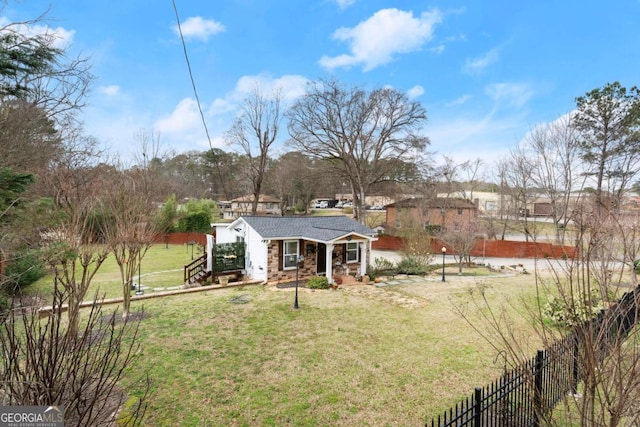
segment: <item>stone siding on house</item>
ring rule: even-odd
[[[280,263],[280,254],[279,250],[280,246],[278,241],[272,241],[268,247],[268,281],[286,281],[295,280],[296,274],[296,269],[279,269]],[[304,260],[300,265],[298,272],[299,279],[311,277],[317,275],[317,251],[318,246],[316,242],[302,240],[301,248],[303,249]],[[348,269],[349,274],[353,275],[359,273],[362,258],[360,254],[358,262],[343,264],[344,255],[343,253],[344,245],[340,244],[334,246],[333,251],[332,267],[334,276],[346,274]],[[367,251],[367,259],[370,260],[370,251]],[[313,252],[307,250],[313,245]]]

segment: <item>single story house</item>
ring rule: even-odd
[[[337,276],[350,274],[365,275],[370,260],[371,242],[377,239],[375,231],[346,216],[306,216],[284,217],[262,216],[241,216],[231,223],[223,224],[215,224],[215,244],[245,242],[245,276],[253,280],[260,280],[265,282],[295,279],[297,273],[301,277],[323,275],[333,282]]]

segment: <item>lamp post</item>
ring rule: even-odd
[[[141,251],[139,251],[138,256],[139,265],[138,268],[138,290],[134,293],[137,295],[141,295],[145,292],[141,290]]]
[[[193,241],[189,241],[188,244],[189,245],[191,246],[191,260],[195,259],[194,258],[194,254],[193,249],[196,242],[192,240]]]
[[[296,270],[295,291],[295,297],[294,304],[293,308],[297,310],[298,308],[299,310],[298,297],[298,283],[299,267],[300,263],[305,259],[302,255],[298,255],[296,259]]]
[[[442,250],[441,248],[443,258],[442,259],[442,282],[445,282],[445,257],[447,249],[443,245]]]

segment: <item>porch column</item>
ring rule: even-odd
[[[369,240],[360,243],[361,262],[360,263],[360,275],[362,276],[366,275],[367,271],[368,260],[367,256],[368,248],[370,244]]]
[[[332,256],[334,245],[332,244],[326,244],[326,257],[325,255],[326,270],[325,274],[330,284],[333,280],[332,277]]]

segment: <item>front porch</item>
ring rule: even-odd
[[[280,282],[294,280],[297,273],[299,280],[314,276],[326,276],[330,283],[347,276],[356,280],[365,275],[370,254],[370,242],[365,239],[354,239],[350,238],[332,243],[325,243],[301,239],[294,241],[273,241],[268,244],[267,251],[268,270],[267,275],[267,282]],[[302,261],[296,266],[296,259],[302,255]]]

